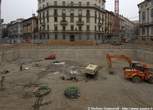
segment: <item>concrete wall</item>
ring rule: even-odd
[[[21,63],[22,61],[26,61],[25,62],[29,59],[31,59],[31,61],[35,61],[43,59],[51,53],[56,53],[59,60],[73,60],[84,63],[93,63],[101,65],[105,65],[107,63],[106,60],[106,54],[109,53],[116,55],[118,54],[119,55],[123,54],[128,56],[132,58],[134,60],[141,60],[153,64],[153,51],[144,50],[140,49],[136,50],[137,49],[113,49],[95,48],[79,48],[71,47],[65,48],[63,47],[59,48],[55,48],[47,47],[45,48],[23,48],[7,50],[1,50],[0,55],[0,60],[1,64],[5,63],[9,63],[15,61],[20,61],[17,63]]]

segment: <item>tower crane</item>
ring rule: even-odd
[[[116,14],[119,15],[119,0],[115,0],[115,9],[114,9]]]

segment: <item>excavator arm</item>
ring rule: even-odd
[[[135,69],[143,71],[141,70],[148,68],[148,65],[142,62],[137,61],[133,61],[130,59],[131,58],[125,55],[115,55],[107,54],[106,57],[108,61],[108,67],[111,72],[112,66],[112,62],[113,60],[117,60],[118,61],[123,60],[129,63],[129,67],[131,68],[135,68]]]
[[[127,61],[129,64],[130,66],[132,64],[132,60],[128,57],[124,55],[115,55],[107,54],[106,57],[108,61],[108,64],[109,68],[112,68],[112,63],[113,59],[118,60],[118,61],[121,60]]]

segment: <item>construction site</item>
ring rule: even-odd
[[[37,15],[33,14],[33,16],[27,19],[18,19],[7,24],[4,36],[1,37],[1,28],[0,30],[0,106],[0,110],[123,110],[152,110],[153,106],[153,61],[152,26],[152,20],[150,24],[144,23],[146,14],[149,21],[149,8],[147,8],[147,14],[144,13],[145,7],[151,5],[151,0],[146,0],[138,4],[139,10],[139,16],[142,20],[138,21],[141,25],[133,22],[120,14],[119,0],[114,0],[114,12],[105,9],[105,4],[106,0],[87,0],[83,1],[79,0],[66,0],[62,1],[58,0],[38,0]],[[2,26],[2,20],[0,14],[0,29]],[[139,26],[142,27],[139,34]]]
[[[1,46],[0,53],[1,80],[0,83],[0,110],[87,110],[91,107],[136,107],[147,108],[153,106],[152,72],[152,68],[153,61],[151,60],[153,56],[152,48],[148,48],[147,46],[139,47],[139,45],[134,45],[130,44],[119,46],[106,45],[100,46],[60,46],[38,45],[31,45],[16,45],[12,46],[6,45]],[[136,66],[129,66],[133,63],[129,64],[130,61],[140,61],[146,64],[144,67],[139,64]],[[127,78],[127,73],[129,76],[129,70],[131,77]],[[85,71],[90,68],[90,71]],[[143,77],[140,75],[144,75]]]

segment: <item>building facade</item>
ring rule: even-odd
[[[122,40],[126,40],[127,41],[132,40],[136,38],[135,27],[136,24],[125,17],[120,15],[119,19],[120,17],[120,35]]]
[[[67,40],[71,41],[84,40],[94,40],[98,43],[101,43],[106,42],[110,40],[112,35],[112,30],[114,15],[113,13],[106,10],[105,9],[105,0],[38,0],[38,20],[39,34],[39,38],[42,40],[46,39],[46,40],[50,39],[55,40]]]
[[[153,41],[153,0],[144,0],[144,1],[139,4],[138,3],[139,11],[139,25],[140,23],[139,32],[139,38],[140,40]]]
[[[1,24],[2,30],[2,39],[6,37],[8,37],[8,35],[7,24]]]
[[[22,22],[24,19],[20,18],[22,19],[18,19],[9,23],[7,27],[8,29],[8,36],[11,44],[12,43],[20,43],[22,40],[22,33],[23,29]]]
[[[33,13],[33,16],[27,19],[26,19],[22,22],[23,30],[23,37],[22,35],[23,42],[31,42],[31,43],[36,41],[37,39],[38,41],[38,19]]]

